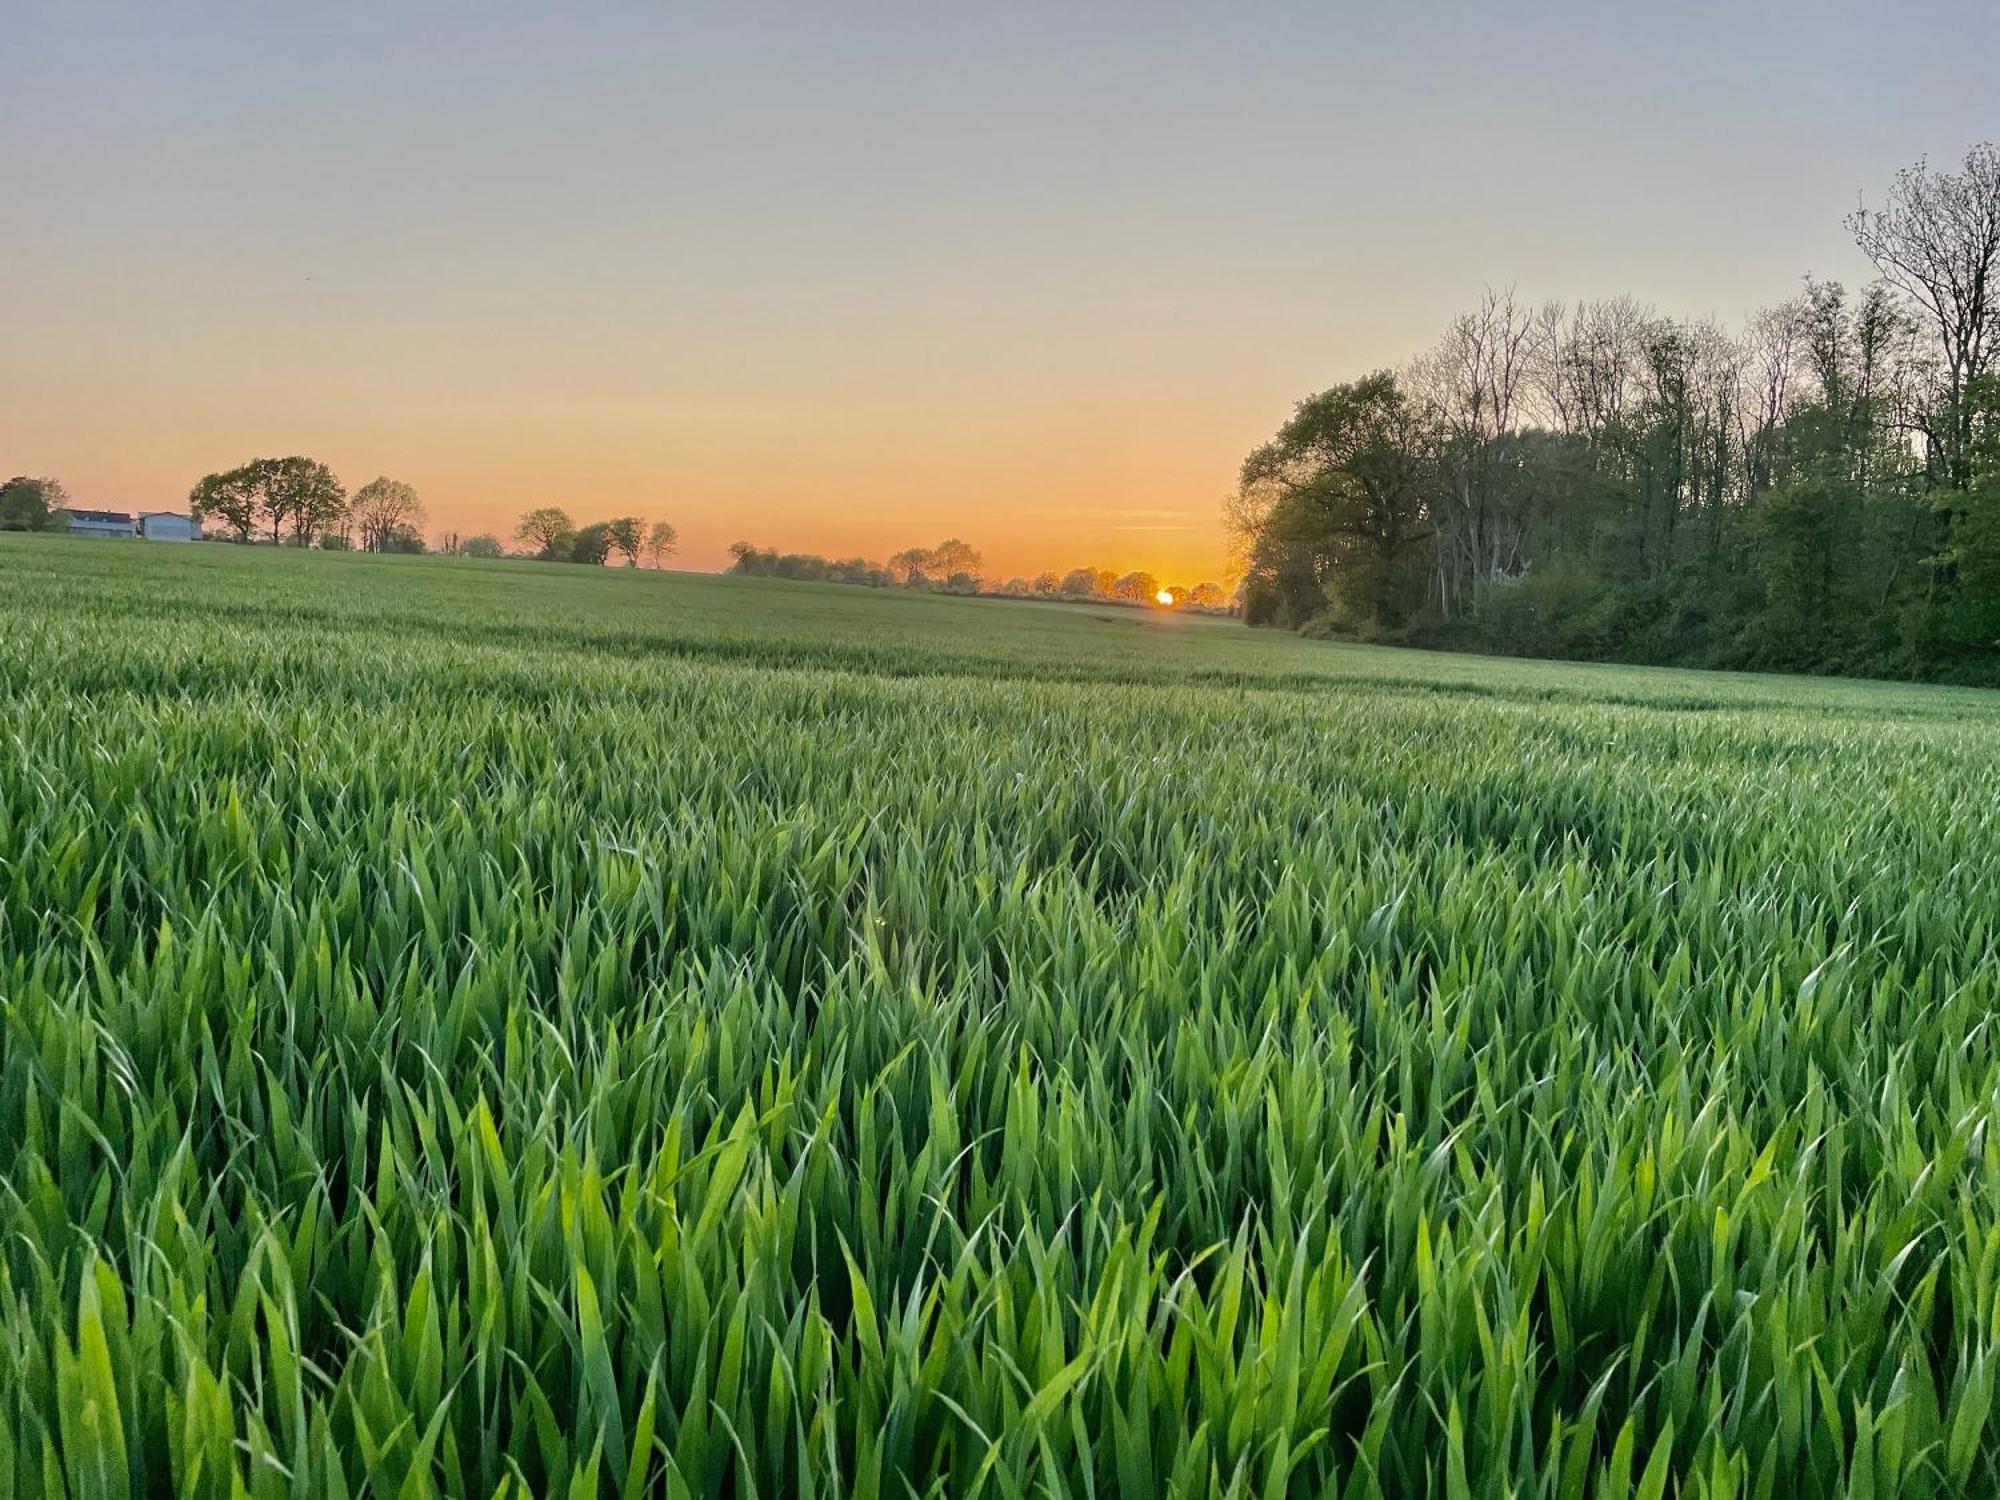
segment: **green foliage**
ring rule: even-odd
[[[275,544],[287,538],[296,546],[312,546],[339,523],[347,513],[347,496],[328,465],[301,456],[255,459],[235,469],[204,476],[190,491],[190,509],[198,520],[219,522],[233,532],[237,541],[248,542],[259,524],[269,526],[269,540]]]
[[[1954,507],[1949,524],[1949,543],[1945,559],[1951,569],[1953,584],[1943,634],[1955,647],[1984,652],[2000,651],[2000,473],[1963,496]]]
[[[1326,614],[1328,625],[1367,637],[1399,628],[1421,604],[1428,575],[1423,446],[1427,439],[1393,376],[1380,372],[1303,400],[1275,438],[1252,453],[1242,466],[1241,489],[1253,536],[1244,593],[1250,622],[1300,625]]]
[[[625,571],[519,571],[266,549],[151,549],[0,539],[0,1191],[0,1491],[8,1495],[1375,1496],[1959,1496],[2000,1488],[1992,1394],[2000,1342],[2000,887],[1987,852],[2000,780],[2000,698],[1974,692],[1524,663],[1311,643],[1191,617]]]
[[[514,534],[516,540],[530,548],[533,554],[541,560],[567,560],[576,531],[575,524],[565,511],[557,507],[542,507],[527,512],[521,517]]]
[[[59,480],[17,475],[0,486],[0,531],[60,531],[66,529],[69,498]]]
[[[420,528],[425,517],[423,505],[413,485],[381,475],[362,487],[352,497],[350,516],[359,534],[360,547],[368,551],[406,552],[423,550]]]
[[[1897,175],[1883,207],[1854,213],[1846,223],[1884,278],[1851,298],[1841,285],[1808,277],[1804,291],[1731,332],[1712,321],[1665,317],[1629,298],[1527,308],[1493,289],[1395,380],[1382,373],[1309,399],[1245,463],[1230,513],[1249,564],[1243,587],[1244,619],[1325,634],[1529,653],[2000,683],[2000,522],[1992,517],[2000,412],[1991,330],[2000,314],[2000,151],[1975,145],[1954,174],[1920,164]]]
[[[656,522],[648,532],[646,521],[630,515],[577,527],[565,510],[554,507],[544,507],[523,514],[513,534],[538,560],[570,562],[595,566],[604,565],[616,552],[635,568],[642,552],[649,552],[657,567],[677,545],[677,534],[669,522]],[[499,556],[498,542],[488,537],[474,537],[458,549],[472,556]],[[395,545],[401,533],[392,534],[387,550],[423,550]]]
[[[2000,656],[2000,379],[1988,377],[1972,382],[1965,399],[1964,462],[1969,486],[1962,492],[1946,492],[1937,498],[1944,528],[1939,554],[1929,561],[1940,583],[1941,604],[1916,623],[1922,633],[1921,650],[1962,661],[1983,662]]]
[[[1858,540],[1857,512],[1862,501],[1850,486],[1823,480],[1808,480],[1764,495],[1750,528],[1755,545],[1763,599],[1761,628],[1776,641],[1796,651],[1835,628],[1845,611],[1848,568],[1846,553]]]
[[[605,523],[607,541],[612,551],[624,557],[628,566],[636,567],[646,540],[645,520],[636,516],[616,517]]]
[[[395,528],[388,536],[382,549],[387,552],[405,555],[421,555],[429,549],[422,534],[412,527],[406,525]]]
[[[258,495],[248,466],[203,476],[192,488],[189,497],[190,510],[194,517],[208,527],[225,526],[239,544],[249,542],[257,522]]]
[[[731,572],[746,577],[766,577],[818,582],[835,582],[879,587],[900,586],[921,589],[956,582],[953,592],[975,592],[978,578],[961,567],[955,576],[941,571],[942,562],[968,563],[976,569],[980,555],[961,541],[949,540],[936,548],[908,548],[895,554],[886,564],[861,557],[831,559],[814,554],[786,553],[741,541],[730,544]]]
[[[613,525],[607,522],[594,522],[580,528],[570,537],[568,546],[562,560],[585,565],[600,566],[608,560],[614,544]]]

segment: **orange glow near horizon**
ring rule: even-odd
[[[830,394],[822,407],[780,391],[761,409],[702,400],[691,388],[641,404],[496,383],[477,374],[478,345],[470,343],[365,382],[324,371],[314,381],[249,385],[237,371],[264,360],[171,348],[56,385],[45,379],[4,392],[37,442],[0,462],[62,479],[77,505],[132,511],[179,508],[200,476],[256,457],[300,452],[328,462],[350,492],[382,473],[414,484],[427,508],[426,534],[491,532],[507,542],[522,511],[559,504],[580,524],[625,513],[672,521],[681,537],[673,568],[723,570],[734,540],[790,551],[882,560],[899,550],[960,537],[982,553],[984,573],[995,580],[1086,566],[1150,573],[1180,588],[1231,577],[1219,506],[1236,464],[1271,410],[1215,413],[1189,392],[1164,416],[1147,402],[1097,399],[1087,417],[1051,408],[1053,400],[997,402],[990,395],[903,390],[872,400]],[[1072,389],[1066,399],[1089,407],[1088,393]],[[966,407],[985,408],[985,431]]]
[[[719,500],[662,486],[662,499],[635,483],[606,484],[594,502],[582,484],[569,491],[445,458],[435,464],[355,465],[329,458],[350,493],[380,472],[414,482],[427,509],[426,533],[434,542],[448,533],[492,533],[509,545],[520,513],[544,504],[560,504],[579,524],[625,513],[672,521],[681,541],[668,567],[699,571],[726,570],[732,541],[838,558],[860,555],[879,562],[908,546],[931,546],[956,535],[980,551],[984,575],[997,579],[1089,566],[1117,572],[1145,571],[1184,587],[1231,578],[1217,507],[1191,501],[1179,506],[1135,503],[1162,499],[1151,490],[1131,497],[1132,504],[1103,503],[1093,487],[1069,503],[1041,500],[1025,504],[922,503],[914,497],[878,503],[873,512],[833,491],[819,497],[777,492],[761,485],[721,484]],[[301,444],[238,444],[204,469],[179,464],[172,481],[160,482],[128,452],[107,465],[80,460],[35,466],[62,480],[79,506],[132,511],[186,508],[186,491],[203,472],[234,466],[252,457],[297,451],[324,458],[332,450]],[[1163,588],[1157,602],[1171,605],[1174,595]]]

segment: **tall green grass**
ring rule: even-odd
[[[2000,697],[1490,662],[1328,647],[1141,614],[721,581],[25,540],[0,547],[0,1495],[1358,1496],[1956,1495],[2000,1490],[1993,1398],[2000,1339]]]

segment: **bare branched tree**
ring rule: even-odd
[[[1455,319],[1438,345],[1412,365],[1405,378],[1419,406],[1440,433],[1437,575],[1439,609],[1449,618],[1466,587],[1519,568],[1526,536],[1526,518],[1507,482],[1542,323],[1537,314],[1518,305],[1511,290],[1487,289],[1477,310]]]
[[[1860,208],[1846,220],[1856,242],[1886,280],[1915,302],[1936,333],[1941,357],[1939,402],[1930,430],[1937,478],[1952,488],[1964,489],[1970,478],[1969,455],[1974,417],[1965,395],[1973,382],[1992,370],[2000,334],[1995,278],[2000,276],[2000,148],[1986,142],[1969,149],[1959,172],[1936,172],[1923,160],[1897,174],[1881,209]]]

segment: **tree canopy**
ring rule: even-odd
[[[238,468],[205,476],[190,490],[190,508],[197,519],[218,521],[232,531],[238,541],[248,541],[259,526],[267,526],[271,543],[289,539],[294,545],[309,546],[321,535],[344,522],[348,511],[346,494],[328,465],[302,456],[254,459]]]
[[[1884,278],[1858,291],[1809,277],[1798,295],[1736,327],[1665,316],[1630,298],[1528,307],[1495,290],[1414,361],[1310,396],[1245,462],[1229,512],[1243,555],[1246,620],[1373,638],[1566,656],[2000,680],[2000,462],[1996,462],[1995,271],[2000,264],[2000,153],[1980,145],[1955,173],[1919,165],[1898,177],[1884,205],[1847,221]]]
[[[68,494],[59,480],[46,477],[16,476],[0,485],[0,530],[25,531],[59,531],[67,525]]]
[[[558,560],[566,555],[576,530],[575,524],[567,512],[558,507],[546,506],[527,511],[519,520],[514,535],[517,541],[533,549],[535,555],[546,560]]]
[[[624,516],[614,518],[605,523],[606,537],[611,550],[626,559],[627,566],[636,567],[646,540],[646,522],[638,516]]]
[[[351,517],[360,534],[360,545],[365,550],[380,552],[405,549],[408,537],[417,534],[424,522],[425,512],[416,490],[408,484],[385,476],[376,478],[356,491],[351,501]]]

